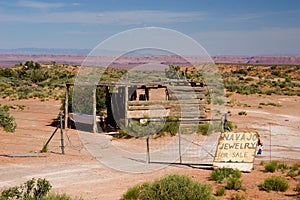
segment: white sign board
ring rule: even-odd
[[[223,132],[220,137],[218,143],[213,165],[216,167],[226,167],[240,170],[241,171],[251,171],[253,168],[253,164],[258,142],[258,133],[254,132]]]

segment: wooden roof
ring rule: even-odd
[[[172,85],[177,86],[203,86],[204,84],[205,83],[198,81],[180,80],[172,79],[168,79],[170,80],[160,81],[152,81],[148,82],[132,81],[128,82],[122,81],[100,81],[96,84],[95,84],[91,82],[82,82],[70,83],[66,83],[66,86],[82,85],[86,85],[95,86],[93,85],[100,86],[121,86],[119,87],[126,86],[168,86]]]

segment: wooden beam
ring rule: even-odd
[[[124,126],[127,127],[128,125],[128,87],[126,84],[125,88],[124,101],[125,101],[124,103],[125,113],[125,117],[124,115],[125,119]]]
[[[71,85],[66,84],[66,88],[65,101],[65,114],[64,112],[65,116],[64,126],[65,130],[67,128],[69,128],[68,125],[69,112],[68,109],[68,104],[69,98],[68,100],[69,94],[69,86]]]
[[[161,80],[146,82],[142,81],[138,81],[134,82],[135,81],[127,82],[116,81],[110,80],[104,81],[100,81],[95,85],[98,86],[118,86],[123,87],[127,85],[128,86],[138,86],[155,87],[159,86],[164,87],[171,85],[176,86],[190,86],[191,88],[191,84],[192,84],[198,87],[203,87],[208,85],[201,82],[199,81],[181,80],[169,79],[167,80]],[[86,82],[78,82],[75,84],[79,85],[94,85],[94,83]],[[67,83],[67,85],[72,86],[74,85],[74,83]],[[209,84],[209,85],[214,86],[217,84]]]
[[[96,102],[97,104],[96,97],[96,90],[97,88],[96,85],[94,89],[93,87],[93,93],[92,91],[93,95],[92,94],[93,98],[93,133],[97,133],[98,131],[96,116]]]

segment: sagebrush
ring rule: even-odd
[[[40,178],[38,179],[33,178],[29,180],[18,186],[11,187],[6,189],[1,192],[0,200],[13,200],[17,199],[24,200],[84,200],[81,198],[73,198],[66,194],[59,194],[49,193],[52,187],[52,186],[48,180]]]
[[[262,190],[269,191],[278,191],[285,192],[289,187],[289,185],[287,181],[283,177],[277,176],[270,176],[265,179],[263,184],[262,184],[258,187]]]
[[[17,126],[16,121],[15,123],[15,119],[12,115],[11,117],[9,113],[9,108],[6,106],[4,106],[0,105],[0,127],[1,127],[5,130],[3,131],[10,132],[14,132]]]
[[[237,170],[230,168],[219,168],[214,170],[213,170],[210,176],[210,179],[216,181],[218,183],[220,183],[224,181],[228,178],[232,177],[233,178],[240,178],[242,174],[241,173],[239,170]]]
[[[147,199],[156,200],[182,200],[184,199],[195,200],[199,199],[204,200],[212,200],[216,199],[212,193],[212,189],[209,185],[194,181],[190,177],[173,174],[166,176],[159,180],[157,180],[151,183],[147,182],[133,187],[128,189],[128,191],[123,195],[122,199],[127,200],[149,200]]]

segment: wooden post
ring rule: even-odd
[[[125,100],[124,104],[125,110],[125,114],[124,118],[125,118],[124,126],[127,127],[128,125],[128,87],[126,84],[125,87],[124,102]]]
[[[63,129],[62,116],[62,112],[60,112],[60,125],[61,139],[61,146],[62,154],[64,154],[64,147],[65,149],[64,144],[64,140]]]
[[[97,104],[96,99],[96,92],[97,86],[94,87],[96,88],[94,88],[92,93],[93,93],[92,97],[93,95],[93,133],[97,133],[98,131],[96,117],[96,102]]]
[[[273,161],[272,160],[272,137],[271,139],[272,135],[271,123],[269,123],[269,127],[270,141],[270,155],[269,162]]]
[[[179,127],[178,132],[178,142],[179,148],[178,146],[179,150],[179,159],[181,165],[182,163],[182,159],[181,144],[181,127]]]
[[[69,116],[68,109],[68,104],[69,98],[68,100],[69,94],[69,86],[70,85],[66,84],[66,92],[65,96],[66,94],[65,99],[65,114],[64,112],[65,116],[64,126],[65,130],[66,128],[70,128],[68,126],[68,120]]]
[[[150,153],[149,140],[149,134],[146,139],[147,153],[147,164],[151,163],[150,162]]]
[[[59,128],[59,126],[57,126],[57,127],[48,140],[45,144],[40,152],[42,153],[46,153],[47,151],[48,145],[57,131]]]

